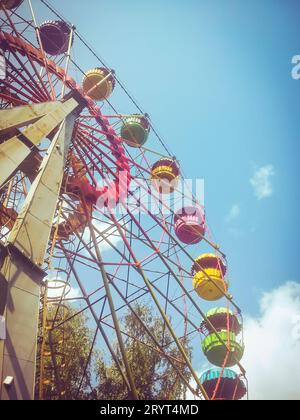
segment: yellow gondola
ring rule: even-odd
[[[96,101],[102,101],[109,98],[113,91],[115,86],[115,79],[112,73],[105,68],[96,68],[87,72],[84,78],[83,83],[83,89],[86,95],[92,99]]]
[[[206,300],[210,301],[214,301],[220,299],[228,290],[228,285],[224,278],[226,271],[226,266],[220,258],[213,254],[203,254],[195,260],[192,270],[194,275],[193,280],[193,284],[194,288],[200,297]]]
[[[180,172],[179,166],[175,159],[167,157],[161,159],[154,164],[152,168],[151,175],[152,184],[156,190],[163,194],[168,194],[174,192],[178,185]]]

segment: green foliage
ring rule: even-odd
[[[154,342],[144,327],[132,312],[128,312],[123,321],[122,330],[128,335],[125,344],[127,356],[132,371],[138,394],[140,399],[147,400],[153,400],[184,399],[186,391],[186,385],[182,381],[175,369],[159,349],[155,346]],[[172,339],[161,318],[152,316],[151,311],[146,305],[136,305],[134,309],[142,321],[156,338],[159,343],[163,343],[165,351],[172,359],[173,363],[189,382],[190,374],[187,369],[185,364],[182,360],[182,356]],[[127,388],[124,384],[120,373],[116,365],[112,360],[108,363],[101,356],[97,363],[97,375],[99,383],[97,394],[98,399],[130,399]],[[185,348],[187,355],[190,356],[190,350],[187,343],[182,343]],[[117,356],[121,362],[120,352]]]
[[[93,357],[87,365],[92,345],[94,332],[88,327],[86,315],[76,313],[75,309],[69,306],[64,306],[58,310],[56,306],[49,306],[47,320],[47,330],[44,351],[43,399],[47,400],[68,399],[66,400],[80,399],[119,400],[131,398],[125,385],[117,365],[111,360],[99,353],[97,349],[92,350]],[[189,383],[190,375],[179,351],[160,317],[153,316],[150,308],[146,305],[137,305],[133,308],[142,322],[138,321],[137,317],[129,310],[123,319],[121,327],[128,360],[132,370],[139,398],[145,400],[157,400],[180,399],[185,398],[186,387],[179,376],[174,366],[178,369]],[[173,364],[166,358],[161,350],[157,347],[144,326],[147,327],[171,359]],[[39,395],[39,381],[41,370],[40,356],[37,362],[37,376],[36,399]],[[122,365],[122,358],[117,343],[113,343],[118,359]],[[183,343],[188,356],[190,356],[190,350],[187,342]],[[62,328],[58,326],[67,319]],[[41,353],[41,340],[39,346],[39,354]],[[80,385],[83,376],[82,386]]]
[[[65,399],[69,400],[74,399],[89,399],[91,390],[89,386],[91,380],[93,367],[92,360],[88,363],[82,384],[79,391],[80,383],[88,360],[90,351],[92,344],[92,333],[90,329],[87,325],[87,317],[82,313],[75,316],[76,310],[68,305],[58,310],[56,306],[50,306],[48,310],[47,321],[47,331],[45,341],[44,353],[43,386],[43,399],[48,400]],[[37,384],[36,395],[38,399],[38,388],[41,369],[40,356],[37,365]],[[71,319],[59,327],[60,323],[70,318]],[[41,341],[39,347],[39,354],[41,351]],[[52,328],[54,324],[57,328]]]

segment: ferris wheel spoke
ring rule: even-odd
[[[25,78],[22,71],[17,69],[11,62],[7,60],[7,65],[8,65],[6,73],[7,73],[7,77],[10,78],[17,84],[22,88],[27,91],[29,95],[32,95],[32,98],[36,100],[38,102],[42,102],[48,99],[38,91],[35,86],[33,86],[31,81]],[[12,71],[11,73],[9,70],[10,68]]]
[[[197,304],[191,295],[192,294],[189,294],[187,290],[178,277],[171,268],[165,260],[164,263],[169,269],[171,274],[190,301],[197,310],[201,316],[209,325],[212,330],[213,330],[221,344],[227,349],[228,347],[227,343],[224,341],[215,327],[209,320]],[[240,362],[237,358],[236,360],[236,364],[240,367],[241,371],[245,373],[244,369],[240,363]],[[240,313],[240,310],[234,302],[231,303],[236,307],[238,313]]]
[[[178,306],[175,305],[175,301],[182,298],[186,294],[181,295],[174,300],[170,300],[169,298],[166,298],[166,294],[165,296],[162,291],[157,287],[155,285],[156,282],[166,275],[166,273],[162,273],[161,276],[162,277],[159,277],[151,283],[152,285],[155,289],[163,298],[168,299],[169,299],[169,302],[180,315],[184,315],[183,314],[178,307]],[[138,274],[138,270],[135,263],[135,265],[133,265],[133,267]],[[142,289],[142,290],[146,290],[145,285]],[[196,328],[196,327],[193,323],[192,325]],[[144,270],[146,273],[147,269],[146,271],[144,267]],[[127,260],[129,259],[127,258],[126,258]]]
[[[25,53],[28,59],[35,74],[38,78],[39,81],[44,89],[45,93],[49,100],[51,100],[51,96],[50,95],[46,89],[44,85],[44,83],[41,77],[38,72],[36,67],[27,49],[25,47]],[[6,13],[7,18],[17,37],[23,44],[22,39],[22,38],[8,14],[6,10],[4,8],[4,12]],[[55,97],[56,96],[52,96],[53,101]]]
[[[20,71],[18,71],[16,67],[12,64],[12,60],[8,57],[7,62],[8,66],[12,68],[25,83],[29,84],[30,88],[34,90],[36,94],[40,96],[42,101],[46,101],[50,99],[49,98],[48,92],[46,92],[42,89],[41,89],[39,85],[30,72],[27,67],[27,63],[22,62],[20,58],[16,52],[12,49],[10,50],[9,51],[9,56],[11,55],[12,57],[20,67]],[[27,76],[27,78],[25,78],[24,72]]]
[[[2,84],[11,91],[16,92],[14,93],[18,95],[18,97],[23,97],[23,98],[33,102],[39,102],[39,100],[31,95],[31,96],[24,92],[22,88],[23,88],[22,84],[19,84],[19,87],[16,86],[12,84],[5,80],[4,80],[0,82]],[[14,78],[13,76],[12,79]],[[26,90],[28,91],[27,88]]]
[[[92,165],[96,168],[102,178],[105,179],[105,175],[102,169],[101,170],[101,166],[105,167],[105,168],[113,177],[117,179],[117,175],[116,175],[108,164],[109,163],[105,164],[104,160],[102,159],[101,155],[97,154],[86,140],[86,138],[79,134],[78,137],[79,142],[76,145],[78,151],[79,147],[82,150],[83,154],[88,156],[88,159]],[[109,156],[103,154],[104,157],[114,164],[115,164],[114,160]]]
[[[106,293],[109,303],[110,310],[114,325],[119,346],[122,356],[127,376],[128,381],[130,385],[130,393],[134,399],[138,399],[138,396],[136,388],[134,379],[130,365],[128,361],[127,355],[119,325],[119,321],[116,314],[115,310],[115,306],[111,294],[109,280],[106,272],[103,266],[103,261],[100,249],[97,243],[95,232],[93,228],[90,216],[86,210],[86,215],[88,219],[88,222],[96,254],[99,263],[99,267],[104,285]]]
[[[46,71],[47,77],[49,84],[52,97],[52,100],[55,100],[56,96],[54,88],[52,83],[51,74],[49,71],[47,59],[44,49],[39,30],[34,12],[32,5],[31,0],[28,0],[33,22],[34,24],[37,37],[40,49],[42,54],[44,67]]]
[[[96,156],[102,155],[107,158],[110,162],[114,164],[115,163],[112,157],[107,154],[109,153],[104,152],[104,150],[97,145],[96,146],[95,142],[101,144],[101,146],[106,147],[112,154],[116,152],[115,151],[114,148],[110,145],[102,141],[91,134],[87,133],[88,132],[84,133],[80,131],[79,131],[78,135],[80,139],[84,141],[85,144],[90,146],[90,148],[94,148],[93,153]],[[99,155],[96,154],[96,151],[99,152]]]
[[[85,156],[84,151],[83,149],[82,151],[82,147],[75,143],[73,143],[74,148],[81,161],[85,167],[86,170],[89,176],[93,183],[94,187],[97,186],[97,180],[95,177],[86,161],[87,160],[93,163],[92,159],[88,156]]]
[[[119,228],[119,232],[123,239],[132,257],[137,264],[137,268],[145,283],[149,291],[156,306],[168,328],[168,329],[176,344],[192,375],[197,384],[201,390],[206,399],[208,399],[208,397],[205,390],[200,382],[198,377],[192,366],[190,361],[182,345],[178,339],[175,332],[172,327],[168,318],[156,297],[155,293],[151,284],[147,277],[144,273],[142,268],[140,267],[139,262],[136,257],[123,233]],[[113,214],[112,216],[117,226],[117,222]]]
[[[143,292],[143,296],[148,291],[143,287],[142,287],[135,283],[132,283],[128,282],[134,289],[136,289],[132,294],[132,295],[127,297],[132,297],[133,301],[136,299],[136,294],[140,292]],[[115,250],[121,258],[126,260],[130,266],[134,266],[133,265],[123,253],[117,248],[108,240],[107,239],[107,243],[112,245],[111,246],[113,250],[115,247]],[[94,252],[92,251],[90,247],[89,247],[87,248],[86,248],[91,257],[94,261],[97,261],[97,258]],[[101,232],[99,231],[94,227],[95,232],[100,236],[103,236]],[[115,278],[119,281],[124,283],[126,282],[127,283],[124,279],[120,277],[121,278]],[[121,308],[117,308],[116,311],[117,311],[124,308],[122,306]],[[104,241],[105,240],[107,238],[103,237]]]
[[[84,297],[89,307],[91,313],[101,334],[110,353],[117,367],[128,390],[131,391],[131,387],[129,383],[117,356],[111,344],[109,339],[104,330],[92,306],[87,293],[70,259],[67,253],[65,251],[65,256],[69,263],[71,270]]]
[[[15,95],[12,96],[4,91],[1,91],[0,89],[0,99],[4,100],[7,103],[2,105],[4,105],[3,107],[4,109],[10,107],[11,104],[18,106],[27,105],[27,102],[23,100],[22,100]]]
[[[141,288],[141,287],[135,284],[133,284],[131,285],[138,289],[136,292],[133,292],[132,297],[139,291],[144,291],[142,292],[148,293],[146,288],[145,287],[145,286]],[[96,258],[95,254],[94,254],[90,248],[91,247],[86,247],[87,252],[91,255],[91,258],[95,260]],[[128,259],[116,248],[115,248],[118,253],[120,253],[120,256],[123,256],[127,261]],[[95,228],[94,229],[96,233],[102,235],[100,234],[102,233]],[[110,246],[114,247],[114,246],[108,239],[107,241],[112,245]],[[125,281],[121,278],[117,280],[119,280],[123,282]],[[159,278],[154,281],[155,282],[159,280]],[[118,308],[117,311],[123,308],[121,307],[122,308]],[[137,271],[137,267],[135,266],[134,267]],[[135,297],[133,301],[137,298]],[[104,239],[106,239],[105,237]]]
[[[233,298],[226,293],[226,291],[222,290],[218,284],[205,272],[201,266],[199,267],[204,274],[208,279],[220,292],[237,310],[239,312],[241,311],[239,307],[233,302]],[[158,249],[158,254],[161,260],[170,270],[177,282],[181,285],[179,286],[183,288],[183,286],[180,281],[180,280],[177,275],[174,275],[174,272],[171,267],[167,262],[165,257]],[[145,231],[144,230],[144,235],[153,246],[154,248],[154,244]],[[193,260],[192,258],[183,247],[179,246],[189,258]],[[171,234],[169,235],[173,238],[172,239],[176,241],[176,239]],[[134,221],[135,218],[134,215],[131,215]],[[159,224],[160,224],[160,221],[156,218],[155,218]]]
[[[112,135],[113,134],[108,131],[106,131],[102,129],[96,128],[98,127],[93,127],[85,123],[81,122],[79,122],[79,126],[84,129],[89,130],[91,130],[103,136],[103,138],[105,138],[110,135]]]
[[[160,295],[163,301],[168,302],[170,306],[172,306],[176,313],[182,317],[184,317],[184,314],[180,308],[178,304],[176,305],[175,301],[172,300],[165,294],[163,292],[156,284],[159,279],[159,278],[151,282],[151,284],[152,286],[158,294],[159,295]],[[193,326],[193,331],[197,331],[199,330],[199,326],[198,326],[190,319],[188,319],[187,322],[192,328]],[[180,300],[182,296],[181,296],[176,299]],[[144,290],[148,293],[149,293],[146,289]],[[166,274],[163,275],[166,276]]]
[[[83,371],[81,379],[77,382],[79,382],[77,391],[75,397],[77,400],[80,393],[81,389],[82,388],[84,379],[87,378],[87,373],[88,367],[91,361],[98,334],[99,329],[96,329],[90,349],[88,356],[85,362],[85,364],[83,368]],[[90,383],[90,388],[93,394],[93,388],[91,384]]]
[[[95,158],[99,158],[100,155],[106,158],[109,163],[110,161],[113,165],[117,165],[113,158],[113,156],[119,153],[111,144],[108,144],[96,137],[92,134],[80,132],[79,130],[78,137],[84,144]],[[125,160],[118,161],[119,169],[125,169],[129,168],[128,163],[128,158],[124,161]],[[104,147],[113,155],[111,156],[101,148],[98,146],[100,145]],[[107,170],[111,171],[110,166],[106,165]],[[112,175],[117,176],[113,172]]]
[[[63,84],[61,92],[61,98],[64,98],[65,94],[66,88],[65,86],[69,71],[71,59],[71,52],[72,44],[74,36],[75,27],[72,25],[69,37],[68,49],[66,53],[66,61],[64,71],[65,74],[63,80]]]
[[[146,208],[147,207],[140,202],[140,205],[143,210],[163,229],[164,229],[164,227],[160,220]],[[195,261],[194,260],[191,256],[186,250],[173,235],[169,231],[169,234],[174,242],[193,263]],[[226,292],[222,292],[227,299],[240,311],[240,310],[237,305],[233,303],[232,297],[229,296]],[[214,280],[210,278],[208,274],[204,271],[203,270],[202,267],[199,267],[201,271],[203,271],[205,275],[218,289],[219,287],[215,282]],[[134,194],[130,192],[131,196],[134,196]],[[145,230],[144,233],[145,237],[146,235]],[[132,214],[131,212],[132,217],[134,217]]]
[[[109,160],[110,160],[110,162],[114,164],[115,162],[111,156],[107,153],[104,152],[102,148],[95,147],[95,143],[92,142],[94,141],[98,141],[98,139],[91,134],[87,133],[89,132],[84,132],[79,129],[78,132],[78,139],[83,142],[84,142],[85,146],[89,148],[89,150],[93,149],[93,145],[95,148],[95,150],[93,150],[93,155],[96,157],[103,156]],[[115,151],[113,147],[111,146],[106,145],[111,153],[113,154]],[[97,155],[96,151],[100,152]]]
[[[27,53],[27,57],[32,69],[35,76],[37,80],[37,84],[40,89],[44,91],[45,95],[45,96],[50,101],[55,99],[55,97],[50,94],[47,89],[45,83],[40,75],[40,74],[33,60],[28,52]]]
[[[163,256],[161,252],[157,250],[157,254],[160,259],[167,269],[172,275],[173,277],[177,282],[185,294],[189,293],[187,291],[178,277],[170,265],[167,261],[167,258]],[[157,249],[155,246],[153,242],[144,230],[140,227],[143,232],[145,237],[153,249]],[[203,313],[193,299],[191,301],[200,313],[201,315],[205,315]],[[131,217],[135,224],[139,225],[140,226],[135,217],[131,212]],[[191,299],[190,295],[188,295],[190,299]]]
[[[122,332],[126,336],[149,348],[155,352],[160,354],[173,367],[175,371],[181,379],[182,381],[187,387],[194,395],[199,396],[196,390],[193,389],[191,385],[187,380],[182,373],[182,368],[185,364],[184,361],[176,359],[165,351],[159,343],[154,335],[147,327],[140,318],[134,309],[124,296],[120,292],[119,295],[126,303],[126,304],[140,324],[144,328],[148,335],[152,340],[156,347],[151,346],[148,344],[136,338],[131,336],[127,333]],[[113,328],[109,324],[105,323],[108,327]]]
[[[116,320],[116,316],[114,316],[114,323],[116,331],[117,332],[118,330],[119,340],[120,346],[122,346],[122,339],[120,335],[121,334],[120,330],[118,326],[118,321]],[[96,248],[96,252],[98,260],[98,264],[99,266],[99,261],[100,251],[98,246],[97,243],[95,235],[93,234],[94,247]],[[104,270],[103,267],[103,265],[100,261],[100,265],[99,267],[100,269],[102,266],[101,272],[102,270],[102,275],[107,275]],[[134,393],[134,385],[130,380],[130,391]],[[125,353],[123,357],[127,358]],[[90,224],[90,229],[94,229],[91,226]],[[107,287],[106,289],[106,295],[107,293]],[[113,306],[113,311],[115,311],[115,310]],[[111,305],[110,307],[112,308]],[[128,371],[127,374],[128,376]],[[98,249],[98,253],[97,251]],[[129,373],[130,375],[130,372]]]

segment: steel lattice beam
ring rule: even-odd
[[[57,126],[58,130],[42,162],[38,176],[33,183],[9,237],[6,245],[0,244],[0,315],[6,319],[6,340],[0,340],[0,399],[34,399],[34,385],[40,293],[40,284],[45,274],[42,268],[53,224],[53,220],[62,183],[67,154],[71,141],[76,115],[74,111],[79,105],[73,98],[65,103],[59,103],[55,110],[42,118],[27,129],[26,135],[34,145],[38,143]],[[0,153],[1,170],[4,164],[6,170],[3,179],[15,171],[25,155],[30,154],[30,149],[14,138],[2,145],[14,145],[10,150],[14,153],[9,165],[5,166],[9,155]],[[13,377],[13,383],[9,386],[4,386],[3,381],[8,377]]]
[[[43,139],[47,137],[66,117],[78,107],[78,103],[72,98],[64,103],[57,102],[55,106],[48,104],[49,108],[47,115],[39,119],[36,123],[29,126],[21,133],[7,140],[0,145],[0,160],[1,164],[0,183],[0,188],[14,175],[22,163],[30,154],[33,148],[39,145]],[[24,117],[23,121],[31,121],[33,117],[32,112],[32,108],[30,105],[23,107]],[[2,113],[5,113],[4,118],[10,121],[14,118],[9,116],[10,110],[0,111],[0,119],[3,119]],[[10,125],[11,128],[15,129],[19,126],[20,122],[15,125]],[[12,112],[14,115],[15,111],[13,108]]]

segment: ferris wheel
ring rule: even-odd
[[[228,271],[226,257],[214,240],[209,230],[203,205],[184,184],[183,172],[179,162],[159,136],[148,114],[143,111],[120,81],[115,71],[108,67],[70,22],[64,18],[46,1],[0,0],[0,50],[1,60],[0,107],[0,315],[5,324],[5,332],[0,338],[0,399],[33,399],[36,381],[39,388],[39,398],[43,399],[45,387],[50,387],[55,398],[64,399],[66,394],[59,384],[59,371],[66,362],[49,338],[53,330],[59,331],[63,340],[67,342],[69,338],[64,329],[77,313],[87,312],[95,335],[88,358],[99,348],[113,360],[132,399],[138,399],[135,377],[124,343],[128,338],[122,328],[121,318],[130,312],[143,327],[151,340],[151,351],[159,353],[174,372],[175,381],[185,387],[193,397],[200,399],[242,399],[247,393],[245,371],[241,363],[244,350],[241,311],[229,292]],[[145,301],[161,320],[166,334],[155,334],[137,313],[135,304]],[[214,367],[200,375],[198,368],[202,353]],[[93,64],[89,70],[79,59],[82,50]],[[51,380],[45,379],[44,371],[55,370]],[[187,339],[192,341],[192,355],[186,348]],[[175,359],[171,350],[175,347],[179,356]],[[39,364],[39,377],[35,376],[37,359]],[[221,299],[224,303],[216,308],[214,302]],[[70,291],[75,289],[78,295],[71,298]],[[164,395],[165,399],[172,399],[172,395]]]

